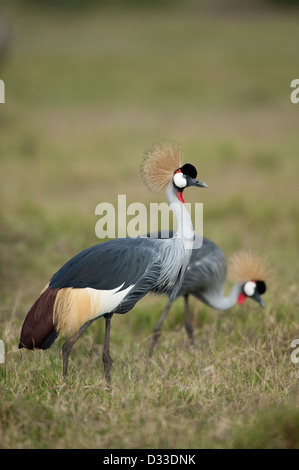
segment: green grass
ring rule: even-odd
[[[106,9],[68,12],[54,9],[29,9],[8,2],[7,7],[13,27],[9,49],[0,73],[6,84],[6,103],[0,106],[0,195],[0,336],[6,344],[6,364],[0,366],[0,448],[298,448],[298,365],[291,363],[291,341],[299,336],[298,251],[299,220],[298,201],[298,106],[290,102],[290,81],[298,76],[298,12],[252,11],[252,14],[203,8],[175,6],[164,9]],[[204,202],[204,234],[219,244],[228,257],[239,248],[253,248],[266,256],[276,272],[265,296],[266,310],[248,302],[227,312],[217,312],[192,300],[192,319],[195,329],[195,348],[189,348],[183,325],[183,300],[176,301],[165,323],[159,346],[150,362],[147,358],[152,331],[167,299],[146,297],[127,316],[114,315],[111,336],[113,365],[111,392],[106,387],[101,358],[105,323],[101,319],[94,323],[76,344],[70,358],[69,378],[62,380],[61,339],[49,351],[18,351],[21,324],[33,301],[55,271],[75,253],[100,241],[95,237],[96,205],[103,201],[116,203],[118,194],[126,194],[128,202],[165,201],[164,195],[149,193],[140,180],[139,169],[144,150],[153,142],[167,137],[182,143],[184,159],[197,165],[199,177],[210,185],[207,191],[188,190],[185,201]]]

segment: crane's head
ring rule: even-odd
[[[176,190],[177,196],[179,200],[183,203],[185,202],[183,196],[183,190],[187,187],[191,186],[202,187],[207,187],[206,184],[196,179],[197,171],[195,167],[188,163],[176,170],[173,176],[173,184]]]
[[[207,185],[196,179],[197,173],[196,168],[190,164],[186,164],[182,165],[181,150],[180,146],[178,143],[171,141],[163,141],[162,143],[154,145],[146,152],[141,169],[141,174],[144,182],[149,189],[153,191],[159,191],[164,190],[172,183],[180,202],[184,202],[183,195],[183,190],[187,187],[191,186],[202,187],[207,187]]]
[[[261,297],[266,291],[267,287],[266,283],[272,278],[272,271],[267,265],[264,259],[255,253],[246,250],[233,254],[230,262],[229,271],[229,278],[241,284],[240,291],[238,298],[238,303],[243,304],[248,297],[258,302],[262,307],[266,307]]]
[[[265,305],[261,296],[263,294],[266,292],[266,283],[263,281],[257,280],[259,281],[255,281],[249,280],[251,281],[248,281],[242,285],[242,290],[238,297],[238,304],[243,304],[247,298],[251,298],[252,299],[259,303],[261,307],[265,308]]]

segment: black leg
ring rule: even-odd
[[[112,359],[110,355],[110,337],[111,319],[113,315],[114,314],[106,314],[105,316],[104,314],[105,322],[105,339],[103,353],[102,358],[104,366],[105,377],[109,385],[110,385],[111,379],[111,375]]]
[[[184,296],[185,306],[185,328],[188,335],[189,340],[191,345],[194,346],[194,339],[193,328],[191,322],[189,306],[189,296],[187,295]]]
[[[64,343],[62,348],[63,366],[63,375],[66,379],[67,376],[68,368],[68,361],[70,353],[74,344],[79,338],[83,333],[90,325],[95,320],[91,320],[86,323],[69,339]]]
[[[149,357],[151,357],[156,346],[161,333],[161,329],[164,321],[172,304],[172,301],[168,301],[168,302],[164,310],[163,311],[161,316],[154,329],[152,340],[150,348]]]

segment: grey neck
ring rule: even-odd
[[[227,297],[223,295],[223,292],[210,291],[204,294],[204,299],[207,304],[211,307],[217,310],[226,310],[231,308],[237,303],[238,297],[241,292],[241,288],[242,284],[238,283],[235,283],[232,288],[229,295]]]
[[[183,203],[178,199],[174,185],[171,183],[166,190],[166,194],[170,207],[174,214],[177,220],[177,229],[174,235],[174,238],[181,238],[184,243],[184,247],[187,249],[192,249],[194,240],[194,233],[192,221],[190,216]]]
[[[171,287],[172,293],[170,298],[174,299],[182,284],[184,275],[190,260],[192,252],[194,233],[191,219],[187,210],[177,197],[174,186],[172,183],[167,187],[166,194],[171,209],[177,219],[177,230],[172,238],[166,238],[159,240],[155,240],[156,243],[159,243],[162,254],[163,264],[161,272],[157,282],[157,287],[165,286]]]

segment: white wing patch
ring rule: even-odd
[[[134,284],[123,290],[120,290],[124,284],[124,283],[118,287],[114,289],[108,290],[99,290],[91,288],[86,288],[87,291],[90,297],[92,318],[96,318],[106,313],[112,312],[127,295],[131,290],[134,286]]]

